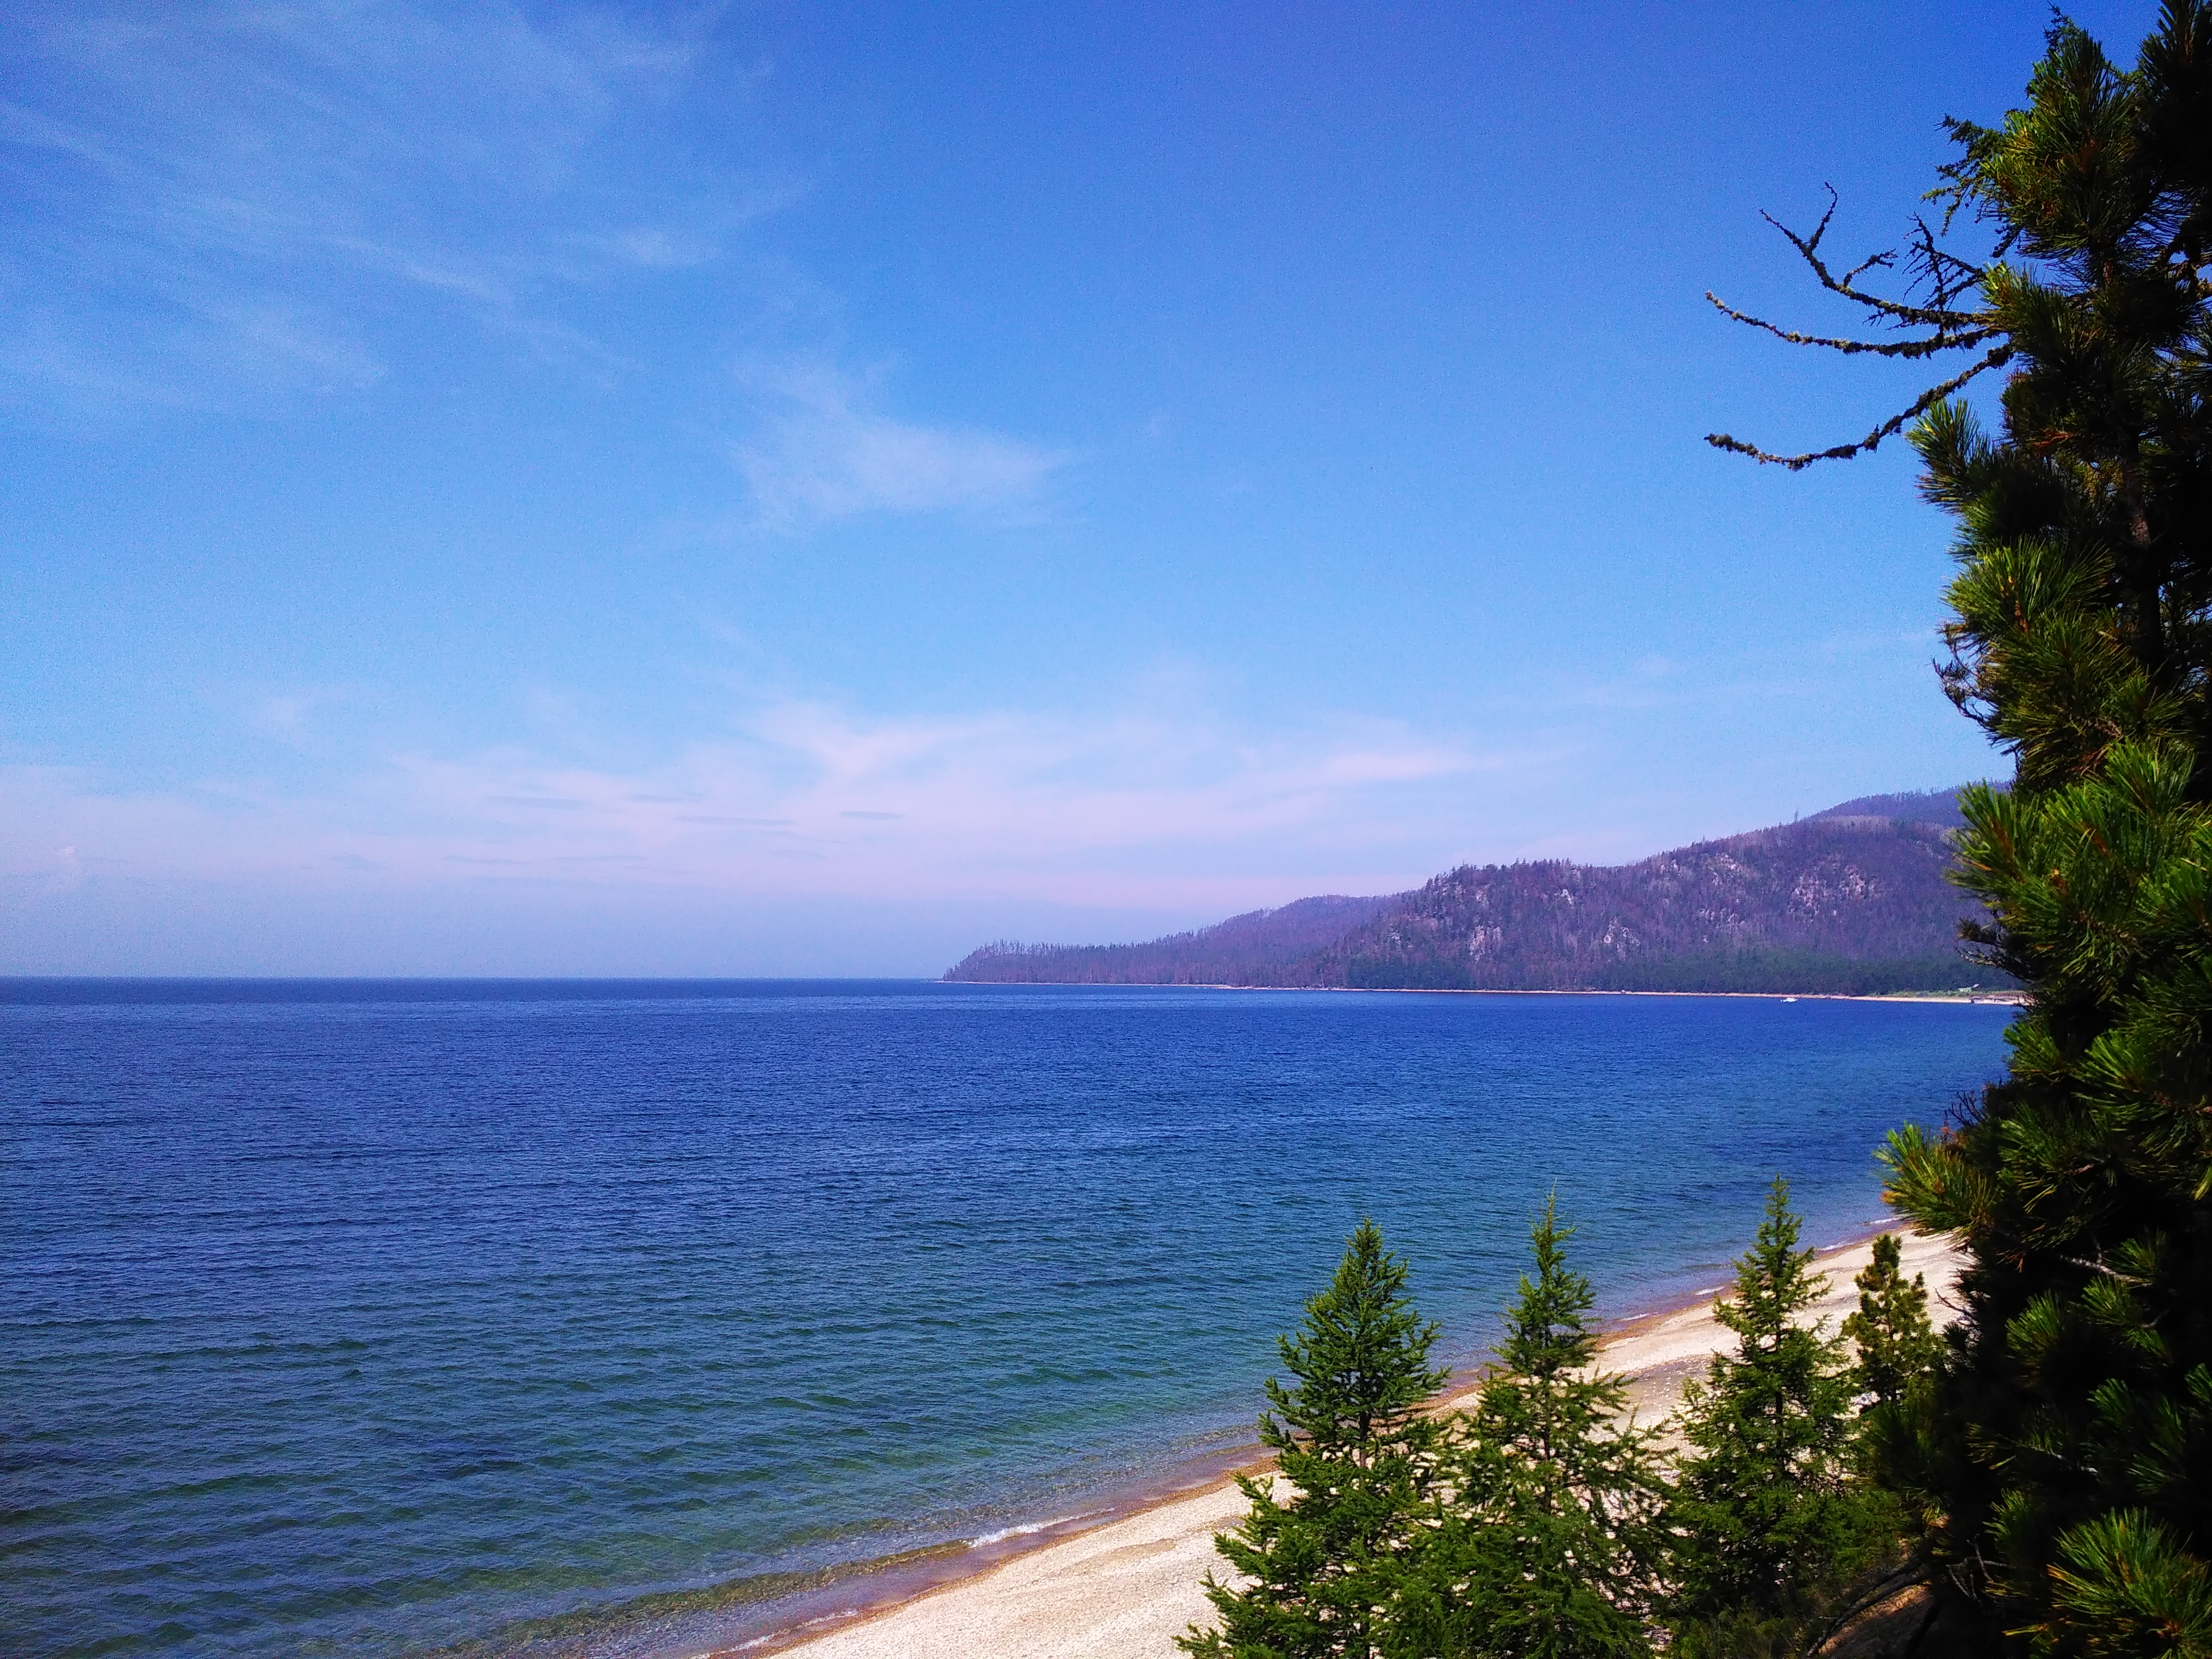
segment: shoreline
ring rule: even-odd
[[[974,1659],[1002,1653],[1009,1659],[1174,1659],[1173,1636],[1211,1613],[1199,1585],[1218,1559],[1212,1535],[1234,1524],[1244,1510],[1234,1477],[1264,1472],[1271,1459],[1253,1442],[1159,1469],[1082,1512],[948,1547],[914,1569],[861,1576],[787,1608],[793,1621],[733,1644],[693,1650],[692,1659],[786,1655],[807,1659]],[[1601,1364],[1628,1378],[1632,1407],[1639,1419],[1652,1423],[1671,1413],[1683,1382],[1729,1339],[1711,1313],[1717,1291],[1607,1321],[1601,1339]],[[1814,1266],[1831,1283],[1815,1313],[1833,1323],[1856,1303],[1850,1279],[1869,1259],[1874,1237],[1901,1232],[1906,1273],[1926,1274],[1932,1317],[1947,1324],[1958,1258],[1946,1242],[1885,1226],[1819,1251]],[[1435,1401],[1437,1411],[1463,1410],[1479,1387],[1479,1370],[1470,1365],[1467,1384],[1456,1382]]]
[[[953,980],[940,978],[929,983],[997,987],[1033,986],[1061,988],[1180,989],[1235,992],[1426,996],[1568,997],[1650,997],[1656,998],[1759,1000],[1787,1002],[1835,1000],[1892,1004],[1904,1003],[2025,1007],[2029,999],[2023,991],[1956,992],[1910,991],[1889,993],[1781,992],[1433,987],[1260,986],[1223,982]]]

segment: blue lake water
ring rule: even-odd
[[[1804,1000],[1346,994],[843,982],[665,984],[15,982],[0,981],[0,1621],[11,1655],[406,1655],[461,1644],[471,1655],[686,1652],[759,1626],[762,1577],[862,1560],[1066,1513],[1143,1471],[1247,1439],[1274,1348],[1364,1213],[1379,1221],[1456,1358],[1480,1351],[1517,1272],[1529,1215],[1556,1182],[1605,1304],[1620,1311],[1717,1283],[1750,1235],[1770,1176],[1788,1173],[1815,1243],[1852,1236],[1881,1216],[1871,1147],[1900,1121],[1931,1121],[2002,1064],[2002,1008]]]

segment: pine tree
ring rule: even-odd
[[[1929,1319],[1923,1275],[1906,1280],[1901,1269],[1901,1245],[1896,1233],[1884,1233],[1874,1239],[1872,1261],[1853,1281],[1859,1292],[1859,1309],[1844,1319],[1841,1334],[1856,1346],[1856,1377],[1861,1393],[1873,1395],[1875,1406],[1895,1406],[1905,1399],[1909,1386],[1930,1374],[1943,1348]]]
[[[1947,689],[2015,762],[2011,789],[1967,793],[1961,878],[1995,918],[1970,937],[2033,994],[2011,1030],[2008,1073],[1942,1134],[1900,1131],[1888,1146],[1891,1200],[1922,1229],[1958,1235],[1966,1250],[1960,1326],[1923,1405],[1884,1441],[1883,1470],[1924,1516],[1946,1585],[1966,1592],[1982,1651],[2069,1655],[2205,1653],[2212,1620],[2212,3],[2166,0],[2131,70],[2118,69],[2080,27],[2055,22],[2021,107],[1995,126],[1949,124],[1960,151],[1938,189],[1947,216],[1913,249],[1923,295],[1888,300],[1821,263],[1819,232],[1796,240],[1820,282],[1915,337],[1830,344],[1910,358],[1966,349],[1979,356],[1845,454],[1913,420],[1925,495],[1959,522]],[[1996,431],[1948,394],[1978,372],[2008,370]],[[1992,231],[1995,256],[1979,262],[1947,252],[1938,234],[1958,213]]]
[[[1874,1541],[1868,1508],[1847,1485],[1852,1381],[1840,1338],[1801,1317],[1825,1292],[1828,1281],[1811,1270],[1814,1251],[1796,1249],[1801,1223],[1788,1207],[1788,1182],[1776,1178],[1753,1247],[1736,1263],[1735,1297],[1715,1304],[1715,1316],[1738,1337],[1735,1356],[1715,1355],[1705,1379],[1686,1386],[1680,1425],[1691,1451],[1681,1462],[1673,1520],[1678,1533],[1671,1607],[1683,1652],[1693,1655],[1758,1651],[1776,1639],[1786,1640],[1817,1610],[1820,1599],[1867,1561]]]
[[[1217,1628],[1178,1638],[1186,1652],[1214,1659],[1374,1659],[1381,1653],[1436,1468],[1439,1428],[1421,1407],[1449,1376],[1427,1363],[1437,1328],[1421,1320],[1406,1292],[1407,1265],[1387,1253],[1380,1231],[1363,1220],[1327,1289],[1309,1301],[1301,1334],[1280,1339],[1281,1358],[1295,1385],[1269,1378],[1260,1437],[1276,1455],[1277,1475],[1290,1491],[1279,1500],[1274,1479],[1239,1479],[1250,1510],[1237,1531],[1217,1535],[1216,1547],[1243,1583],[1226,1585],[1210,1573],[1205,1588],[1218,1613]]]
[[[1393,1653],[1467,1659],[1629,1659],[1650,1653],[1649,1613],[1656,1583],[1663,1491],[1653,1433],[1626,1423],[1627,1392],[1620,1376],[1596,1371],[1590,1282],[1567,1267],[1565,1247],[1573,1231],[1559,1224],[1553,1199],[1531,1230],[1535,1277],[1522,1276],[1496,1367],[1482,1383],[1474,1411],[1460,1427],[1448,1462],[1451,1486],[1423,1553],[1418,1586],[1405,1600]]]

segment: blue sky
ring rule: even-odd
[[[1917,388],[1907,373],[1799,354],[1717,318],[1702,294],[1839,328],[1759,212],[1808,223],[1836,186],[1839,244],[1855,254],[1893,243],[1945,154],[1939,117],[1994,118],[2017,102],[2048,15],[2034,4],[520,8],[270,3],[21,7],[0,45],[0,972],[933,973],[982,939],[1135,938],[1317,891],[1394,891],[1457,862],[1558,855],[1614,862],[1881,790],[1940,786],[2000,769],[1932,678],[1947,536],[1901,449],[1790,477],[1709,450],[1715,428],[1793,447],[1856,435]],[[2129,59],[2153,9],[2111,3],[2074,14]]]

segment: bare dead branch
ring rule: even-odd
[[[1847,286],[1870,270],[1892,268],[1895,257],[1895,250],[1887,250],[1870,255],[1858,265],[1844,275],[1841,281]]]
[[[1984,281],[1987,268],[1963,258],[1942,246],[1939,234],[1923,216],[1916,216],[1910,264],[1931,288],[1936,309],[1950,311],[1956,299]]]
[[[1871,453],[1885,440],[1979,374],[2009,360],[2013,349],[2008,342],[1995,347],[1969,368],[1923,393],[1911,406],[1879,425],[1863,439],[1822,451],[1789,455],[1769,453],[1727,434],[1709,434],[1706,441],[1718,448],[1796,471],[1823,459],[1849,459],[1862,453]]]
[[[1838,204],[1838,196],[1832,185],[1823,185],[1829,196],[1828,205],[1808,240],[1808,246],[1816,249],[1826,234]]]
[[[1837,192],[1828,185],[1829,205],[1810,236],[1801,235],[1768,212],[1760,215],[1793,245],[1825,289],[1865,307],[1875,314],[1905,325],[1954,330],[1960,325],[1978,325],[1988,320],[1983,313],[1957,312],[1942,297],[1936,307],[1914,306],[1871,293],[1858,286],[1855,279],[1869,269],[1886,268],[1894,252],[1874,256],[1842,278],[1837,278],[1818,251],[1836,210]]]
[[[2100,1261],[2062,1255],[2057,1258],[2065,1264],[2085,1271],[2112,1279],[2124,1285],[2138,1285],[2144,1282],[2139,1278],[2121,1273]]]
[[[1948,251],[1924,215],[1917,215],[1904,258],[1912,276],[1905,292],[1931,295],[1933,304],[1919,304],[1870,292],[1860,281],[1873,270],[1896,271],[1900,257],[1897,248],[1874,253],[1838,277],[1820,252],[1838,205],[1838,193],[1829,185],[1826,207],[1811,232],[1802,235],[1766,212],[1761,216],[1790,241],[1825,289],[1866,307],[1871,319],[1904,331],[1927,331],[1917,337],[1879,341],[1803,333],[1735,309],[1708,290],[1707,300],[1727,317],[1791,343],[1819,347],[1846,355],[1869,355],[1899,360],[1920,360],[1948,351],[1986,348],[1978,362],[1932,387],[1857,441],[1793,455],[1770,453],[1728,434],[1708,434],[1707,441],[1717,448],[1796,471],[1820,460],[1847,459],[1870,451],[1984,372],[2008,362],[2014,352],[2008,334],[1990,310],[1963,308],[1958,302],[1987,279],[1987,269]],[[1931,199],[1945,199],[1944,229],[1972,189],[1964,173],[1946,170],[1947,185],[1929,193]]]
[[[1913,1583],[1926,1583],[1929,1553],[1924,1542],[1911,1550],[1904,1562],[1846,1601],[1844,1607],[1814,1642],[1804,1649],[1805,1655],[1816,1656],[1837,1636],[1851,1620]]]
[[[1785,329],[1767,320],[1735,309],[1709,290],[1705,296],[1713,306],[1732,319],[1771,333],[1790,343],[1819,346],[1846,354],[1865,353],[1899,358],[1917,358],[1947,350],[1966,349],[1995,337],[2000,331],[1993,326],[1979,325],[1955,332],[1941,333],[1927,338],[1907,341],[1869,342],[1839,337],[1812,336]]]

